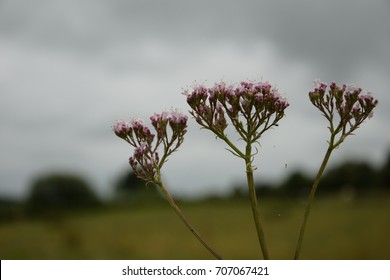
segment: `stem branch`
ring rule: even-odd
[[[251,146],[249,142],[246,148],[246,155],[245,159],[246,167],[247,181],[249,190],[249,194],[251,203],[253,217],[262,254],[264,259],[266,260],[270,259],[268,252],[267,246],[266,245],[265,236],[262,224],[259,210],[257,202],[257,198],[254,184],[253,171],[251,160]]]
[[[159,186],[165,197],[173,208],[176,213],[183,222],[191,232],[206,249],[216,258],[220,260],[223,259],[211,246],[207,243],[193,227],[179,207],[178,207],[173,198],[165,187],[160,177],[160,175],[158,179],[155,183]]]
[[[334,139],[335,135],[333,133],[329,142],[329,146],[321,165],[316,176],[309,195],[304,215],[303,221],[301,227],[299,236],[298,240],[294,257],[295,260],[298,260],[300,256],[301,248],[306,226],[310,212],[312,204],[314,200],[315,194],[322,175],[324,171],[331,154],[334,148]]]

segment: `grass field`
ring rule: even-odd
[[[157,203],[142,207],[135,205],[124,208],[111,208],[94,212],[78,213],[55,219],[23,219],[12,222],[0,224],[0,259],[213,259],[212,255],[202,247],[176,216],[172,209],[165,203]],[[302,259],[390,259],[390,195],[348,201],[335,197],[316,200],[312,210],[303,246]],[[225,259],[255,259],[260,257],[259,250],[249,204],[247,200],[215,201],[192,203],[181,203],[183,210],[198,230]],[[260,202],[270,254],[272,259],[292,259],[304,207],[304,203],[282,200],[266,200]]]

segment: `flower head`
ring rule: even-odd
[[[325,92],[325,91],[327,87],[327,83],[325,83],[321,81],[318,79],[317,78],[314,82],[315,90],[317,92]]]
[[[170,114],[169,119],[170,123],[179,125],[180,124],[184,125],[185,124],[186,124],[188,117],[186,115],[182,113],[177,111],[174,111]]]
[[[116,122],[113,126],[113,130],[116,135],[124,140],[134,147],[134,153],[129,159],[129,163],[135,173],[138,177],[147,181],[154,182],[157,180],[158,171],[166,161],[169,155],[176,151],[183,141],[187,125],[187,116],[175,110],[168,112],[156,113],[149,118],[155,131],[156,135],[152,133],[150,129],[144,124],[143,120],[138,118],[134,118],[128,123],[121,121]],[[160,160],[158,149],[163,150],[163,156]],[[168,131],[168,123],[170,128]]]
[[[373,109],[377,106],[378,101],[372,97],[371,93],[364,91],[359,87],[353,84],[345,84],[339,87],[335,82],[331,82],[328,92],[326,92],[327,87],[326,83],[320,82],[317,80],[313,91],[309,92],[309,98],[313,105],[318,108],[331,124],[329,128],[332,134],[342,133],[341,137],[336,146],[340,144],[344,140],[346,136],[351,135],[353,131],[357,129],[364,120],[373,116]],[[332,124],[336,116],[338,116],[339,123],[338,125]]]
[[[343,87],[343,91],[344,89],[345,93],[355,93],[355,92],[359,93],[363,90],[361,88],[353,84],[344,84]]]
[[[112,128],[113,128],[113,130],[116,135],[121,138],[126,138],[129,133],[131,133],[131,126],[128,125],[125,121],[121,120],[116,122],[115,122]]]
[[[150,118],[152,124],[156,131],[159,138],[162,138],[166,136],[166,130],[168,122],[168,115],[166,112],[162,112],[161,114],[156,113],[152,116]]]
[[[195,85],[190,93],[186,92],[187,102],[192,109],[191,113],[200,125],[213,131],[218,135],[222,136],[228,124],[226,119],[229,118],[232,124],[244,140],[256,141],[264,131],[275,125],[284,115],[284,110],[289,106],[288,102],[279,95],[277,89],[267,82],[242,81],[237,86],[233,85],[227,85],[225,82],[217,83],[212,87],[208,88],[202,85]]]

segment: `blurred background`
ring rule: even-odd
[[[0,258],[89,258],[211,258],[181,224],[153,187],[143,188],[129,171],[128,158],[132,153],[131,147],[114,135],[110,126],[118,119],[128,119],[134,116],[147,120],[154,113],[174,107],[188,112],[185,98],[181,93],[196,82],[210,86],[222,80],[232,84],[246,79],[271,82],[291,104],[280,126],[264,135],[255,162],[258,193],[264,197],[264,213],[270,232],[271,258],[291,258],[308,188],[327,148],[328,132],[325,121],[310,103],[307,95],[317,78],[327,82],[352,83],[372,92],[379,102],[373,116],[333,154],[319,190],[319,199],[309,227],[303,258],[390,259],[390,205],[390,134],[388,129],[390,98],[388,94],[390,71],[390,0],[271,1],[181,1],[177,0],[151,1],[97,0],[93,1],[1,0],[0,8]],[[245,177],[243,163],[226,151],[223,143],[190,119],[186,141],[163,168],[163,175],[168,187],[207,238],[229,258],[257,258],[257,251],[252,248],[256,242],[245,190]]]

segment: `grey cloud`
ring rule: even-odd
[[[271,41],[280,51],[280,55],[289,60],[302,60],[309,64],[316,65],[323,76],[332,76],[349,78],[348,76],[361,61],[375,61],[380,65],[389,65],[390,56],[387,47],[390,43],[389,20],[387,16],[390,9],[388,3],[381,1],[306,1],[184,1],[172,0],[166,1],[101,1],[63,1],[38,2],[10,1],[3,3],[0,25],[1,32],[28,42],[53,48],[70,48],[86,56],[108,51],[115,45],[122,45],[121,54],[139,52],[145,45],[154,41],[168,42],[169,46],[189,50],[219,42],[238,46],[243,49],[250,47],[256,42]]]
[[[385,129],[390,116],[387,92],[390,69],[389,3],[382,1],[304,1],[181,1],[177,0],[159,1],[102,1],[31,1],[14,0],[0,2],[0,73],[1,119],[0,128],[8,134],[0,140],[3,159],[0,163],[2,183],[8,185],[26,183],[31,175],[51,165],[79,168],[94,178],[100,186],[109,184],[106,179],[125,166],[131,149],[114,137],[109,128],[113,121],[135,115],[145,118],[157,111],[177,107],[186,110],[185,98],[180,95],[181,89],[195,80],[210,84],[221,79],[236,82],[241,79],[264,79],[276,84],[292,103],[280,127],[265,137],[260,151],[262,157],[257,163],[260,176],[279,177],[285,175],[284,163],[294,166],[302,166],[311,170],[317,168],[311,159],[304,158],[297,151],[320,157],[327,138],[325,124],[320,115],[310,106],[307,96],[313,79],[320,78],[326,81],[353,82],[371,89],[380,100],[380,105],[369,125],[361,130],[346,149],[340,149],[335,157],[362,156],[379,160],[390,138]],[[225,188],[236,178],[241,178],[240,166],[224,149],[223,142],[212,142],[213,136],[198,129],[191,120],[191,133],[180,151],[168,164],[165,171],[176,192],[196,193],[195,185],[207,193],[209,184]],[[187,181],[188,170],[198,170],[204,180],[200,182]],[[201,164],[212,153],[219,149],[215,157],[207,162],[210,166]],[[21,141],[28,134],[31,144]],[[38,160],[38,166],[30,168]]]

